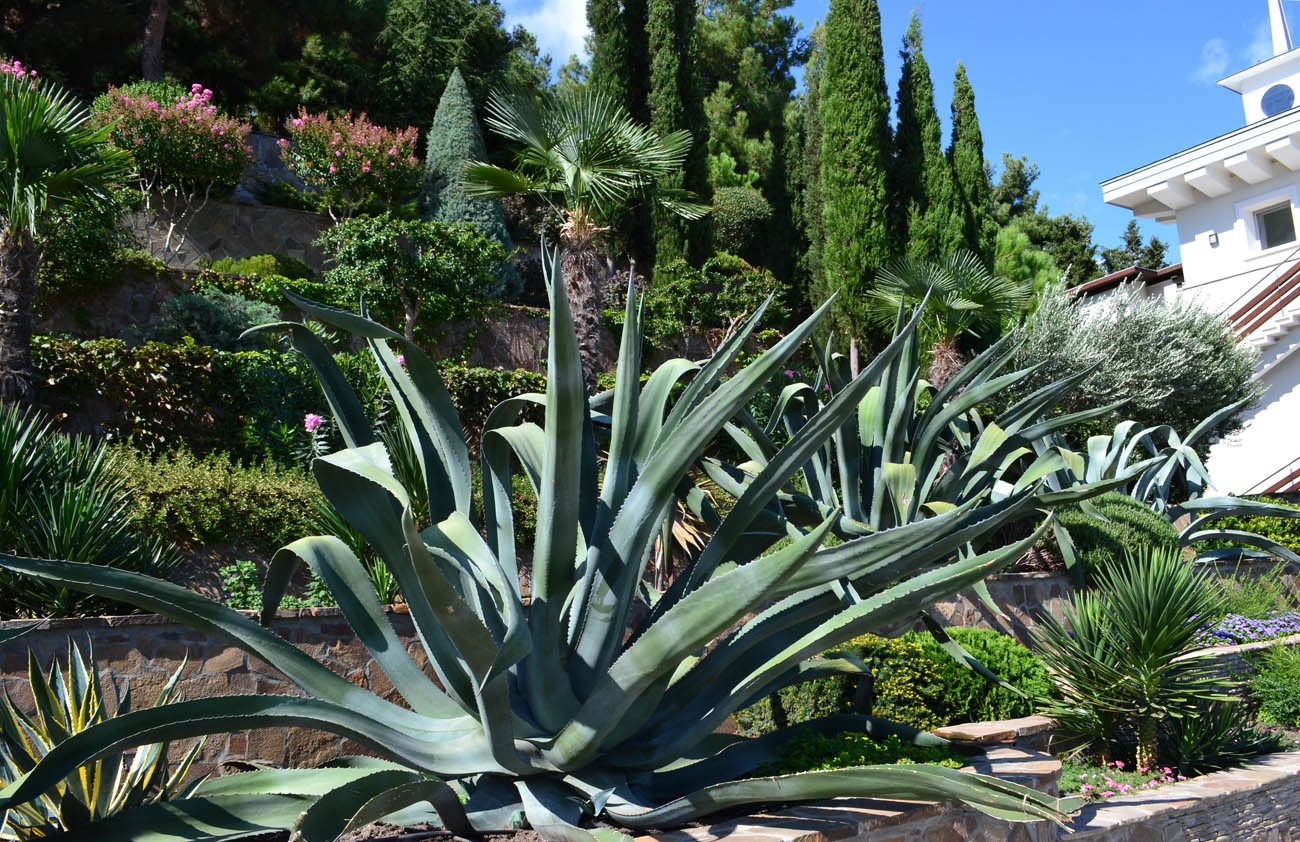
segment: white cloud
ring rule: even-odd
[[[552,55],[555,67],[562,64],[573,54],[584,55],[584,38],[589,30],[586,19],[586,0],[505,0],[502,4],[506,14],[507,26],[521,25],[536,36],[541,53]]]
[[[1273,50],[1270,21],[1262,19],[1255,28],[1253,39],[1244,54],[1249,66],[1263,61],[1273,56]]]
[[[1202,50],[1200,65],[1189,76],[1195,81],[1206,83],[1212,83],[1226,75],[1229,59],[1229,53],[1227,42],[1222,38],[1212,38],[1205,43]]]

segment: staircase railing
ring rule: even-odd
[[[1239,341],[1246,338],[1265,325],[1279,312],[1298,297],[1300,297],[1300,261],[1287,268],[1281,275],[1265,284],[1244,304],[1230,314],[1228,320],[1236,332]]]
[[[1292,491],[1300,485],[1300,457],[1297,458],[1276,470],[1247,490],[1245,494],[1268,494]]]

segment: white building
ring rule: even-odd
[[[1241,341],[1260,351],[1255,377],[1266,389],[1259,406],[1246,416],[1244,430],[1212,447],[1208,466],[1220,492],[1255,493],[1300,489],[1300,353],[1300,278],[1300,81],[1300,48],[1294,50],[1280,0],[1268,0],[1275,56],[1218,82],[1241,96],[1246,126],[1101,183],[1105,202],[1131,210],[1135,216],[1176,224],[1183,263],[1157,272],[1136,267],[1085,284],[1077,290],[1095,294],[1126,281],[1145,283],[1149,294],[1184,295],[1229,318]]]

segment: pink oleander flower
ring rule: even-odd
[[[314,413],[307,413],[304,418],[304,428],[309,433],[314,433],[322,424],[324,420],[322,416]]]

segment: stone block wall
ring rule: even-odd
[[[1089,805],[1073,820],[1070,834],[1061,833],[1060,838],[1078,842],[1266,842],[1295,842],[1300,839],[1300,751],[1267,756],[1238,769],[1223,771],[1146,792]]]
[[[325,269],[324,253],[312,244],[322,232],[332,224],[328,217],[304,211],[256,204],[243,204],[212,200],[189,222],[184,242],[178,248],[173,237],[173,253],[162,255],[169,220],[164,214],[130,214],[126,220],[128,228],[141,244],[152,243],[151,250],[174,268],[195,269],[200,258],[215,260],[227,257],[241,258],[257,254],[278,253],[301,259],[319,273]]]
[[[0,684],[20,708],[30,710],[32,699],[27,680],[27,653],[29,646],[45,670],[56,656],[65,668],[69,640],[94,650],[103,683],[114,682],[120,694],[129,683],[136,708],[154,703],[162,687],[179,668],[183,673],[178,687],[187,699],[244,694],[301,695],[297,688],[266,663],[236,647],[154,614],[118,617],[54,620],[46,626],[0,647]],[[388,700],[400,700],[385,674],[375,665],[337,608],[281,611],[271,628],[328,668]],[[250,759],[309,767],[346,754],[362,753],[364,749],[348,740],[311,729],[293,727],[255,730],[208,737],[195,771],[206,772],[227,761]],[[408,615],[389,612],[399,637],[419,665],[427,664]],[[14,626],[12,621],[0,624],[0,629]]]

